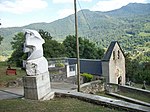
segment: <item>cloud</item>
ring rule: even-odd
[[[25,13],[26,12],[30,12],[36,9],[40,9],[44,8],[48,6],[47,2],[43,0],[19,0],[11,1],[13,0],[9,1],[11,0],[6,0],[1,2],[0,3],[0,11],[5,11],[17,14]]]
[[[96,5],[91,8],[91,10],[96,11],[108,11],[120,8],[123,6],[124,6],[130,3],[136,3],[134,2],[139,3],[146,3],[147,0],[131,0],[133,1],[129,0],[102,0],[104,1],[99,1]]]
[[[73,3],[75,1],[73,0],[53,0],[52,2],[57,4],[62,3]],[[80,1],[85,2],[91,2],[93,0],[78,0],[80,3]]]
[[[59,18],[63,18],[68,16],[74,13],[74,10],[72,9],[61,9],[63,10],[59,10],[57,13]]]

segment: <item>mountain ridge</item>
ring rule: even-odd
[[[94,42],[98,43],[96,44],[98,45],[106,47],[112,40],[118,40],[122,43],[124,39],[129,41],[133,39],[129,38],[132,36],[139,36],[140,32],[144,32],[144,29],[147,24],[149,27],[150,17],[150,3],[145,4],[137,3],[132,3],[112,11],[105,12],[97,11],[91,11],[86,9],[78,11],[78,22],[79,36],[87,38]],[[74,15],[72,14],[67,17],[54,21],[50,23],[43,22],[39,23],[34,23],[20,27],[18,27],[0,28],[0,33],[4,38],[4,42],[3,40],[1,47],[0,45],[0,50],[5,50],[3,49],[10,50],[10,46],[9,42],[12,41],[12,37],[19,32],[26,28],[30,29],[34,29],[37,30],[42,29],[51,33],[51,36],[60,41],[64,41],[62,40],[68,35],[73,35],[74,33]],[[145,29],[149,32],[149,28]],[[137,33],[135,35],[131,34],[133,33]],[[85,16],[86,18],[83,17]]]

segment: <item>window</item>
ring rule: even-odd
[[[115,51],[113,51],[113,60],[115,60]]]
[[[120,51],[118,49],[118,59],[120,59]]]

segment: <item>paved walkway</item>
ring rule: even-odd
[[[0,100],[6,99],[10,99],[23,97],[23,88],[0,88]]]
[[[150,107],[148,107],[144,106],[131,103],[126,102],[124,101],[112,99],[100,96],[88,94],[81,93],[73,91],[71,91],[76,89],[76,85],[71,84],[63,82],[52,82],[51,85],[52,91],[54,91],[58,96],[61,95],[67,96],[74,97],[85,100],[86,98],[86,100],[94,103],[101,104],[110,105],[116,107],[127,108],[127,110],[129,109],[138,111],[143,112],[149,112],[150,108]],[[0,88],[0,100],[7,99],[19,98],[23,97],[24,92],[23,91],[23,87],[14,87],[16,88],[10,87],[12,88]]]
[[[4,99],[8,99],[19,98],[24,96],[24,92],[23,87],[10,87],[8,88],[0,88],[0,100]],[[76,89],[77,86],[73,84],[62,82],[51,82],[51,88],[53,89],[68,90],[72,90]]]

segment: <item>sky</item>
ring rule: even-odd
[[[66,17],[69,15],[74,13],[74,3],[73,5],[74,0],[0,0],[0,21],[1,25],[0,27],[14,27],[27,25],[32,23],[45,22],[49,23],[50,22]],[[130,3],[150,3],[150,0],[77,0],[77,6],[78,10],[84,9],[88,9],[92,11],[108,11],[120,8]]]

